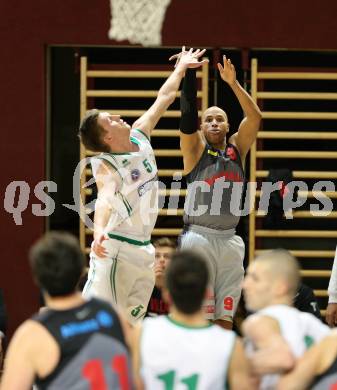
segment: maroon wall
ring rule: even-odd
[[[115,44],[107,38],[110,20],[110,9],[109,0],[0,0],[0,37],[1,45],[0,72],[1,144],[2,168],[0,172],[1,197],[0,220],[2,251],[0,273],[0,287],[4,288],[10,319],[11,331],[37,307],[37,292],[33,287],[27,265],[27,251],[30,245],[44,230],[44,218],[32,216],[31,206],[23,214],[23,226],[16,226],[11,215],[4,210],[3,202],[7,185],[14,180],[24,180],[33,189],[36,183],[45,178],[46,87],[45,78],[45,49],[48,44]],[[337,49],[335,21],[337,2],[333,0],[323,2],[303,0],[288,0],[278,1],[262,0],[254,2],[241,0],[172,0],[168,9],[163,29],[163,46],[185,45],[220,47],[265,47],[331,49]],[[34,196],[30,195],[30,203],[34,203]]]
[[[251,48],[255,47],[266,48],[282,48],[337,49],[337,39],[335,23],[335,17],[337,10],[337,2],[333,0],[328,0],[320,2],[312,0],[284,0],[280,1],[274,0],[237,0],[233,1],[227,0],[172,0],[167,12],[163,34],[163,45],[180,45],[184,43],[195,46],[228,47]]]

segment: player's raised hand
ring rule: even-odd
[[[220,75],[222,79],[230,85],[234,84],[236,80],[236,71],[234,66],[229,58],[228,60],[224,54],[223,59],[223,65],[220,63],[217,64]]]
[[[170,61],[175,59],[176,61],[175,67],[180,67],[184,69],[191,68],[196,68],[200,67],[205,63],[209,62],[209,60],[207,59],[199,60],[203,55],[205,53],[206,49],[200,50],[202,49],[199,49],[193,50],[193,48],[186,50],[184,45],[181,52],[174,55],[169,58]]]

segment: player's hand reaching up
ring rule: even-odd
[[[234,84],[236,80],[236,71],[234,66],[229,58],[228,60],[224,54],[223,59],[223,65],[219,63],[217,64],[220,75],[222,79],[230,85]]]
[[[176,62],[175,67],[178,68],[183,68],[181,69],[185,70],[188,68],[196,68],[200,67],[205,63],[209,62],[208,59],[199,60],[202,56],[205,53],[206,49],[201,50],[199,49],[193,50],[193,48],[192,48],[187,51],[183,45],[181,52],[170,57],[169,59],[170,61],[176,59]]]

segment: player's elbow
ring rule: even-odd
[[[253,124],[258,128],[262,119],[262,113],[257,105],[254,105],[251,110],[250,110],[245,113],[246,115],[247,121],[248,119],[250,123]]]
[[[262,113],[257,105],[256,108],[253,113],[252,118],[256,123],[257,126],[259,126],[262,119]]]

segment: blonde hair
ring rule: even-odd
[[[153,244],[155,248],[160,247],[169,247],[175,249],[176,249],[177,246],[175,241],[172,239],[168,237],[162,237],[158,239],[156,239],[153,243]]]

